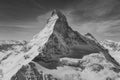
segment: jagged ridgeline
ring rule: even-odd
[[[113,62],[118,65],[118,63],[111,57],[110,56],[105,48],[101,46],[93,36],[89,33],[85,35],[86,36],[80,34],[79,32],[72,30],[72,29],[68,24],[66,17],[58,10],[54,10],[52,13],[51,17],[49,19],[46,27],[51,28],[52,30],[51,34],[50,34],[48,39],[44,46],[43,50],[42,48],[42,53],[40,53],[36,58],[35,57],[33,61],[34,61],[41,64],[45,64],[45,67],[50,68],[55,68],[58,64],[59,58],[65,57],[76,58],[81,58],[86,55],[88,55],[92,53],[96,53],[103,52],[103,53],[109,61]],[[48,25],[52,25],[51,22],[54,21],[54,26],[50,26]],[[37,38],[32,42],[37,41],[36,39],[39,39]],[[39,37],[38,35],[42,35],[40,34],[37,35],[37,37]],[[44,28],[43,30],[45,30]]]
[[[82,35],[78,32],[73,30],[69,25],[65,16],[65,15],[58,10],[54,10],[51,15],[51,16],[47,21],[45,28],[36,35],[35,35],[31,41],[27,42],[21,46],[19,47],[22,49],[17,49],[19,48],[18,45],[16,44],[14,49],[10,49],[11,53],[9,51],[9,47],[6,52],[4,49],[2,52],[3,57],[0,57],[1,62],[4,74],[5,77],[2,79],[6,80],[10,80],[8,79],[15,80],[55,80],[56,79],[60,80],[54,76],[53,77],[53,73],[57,69],[55,68],[63,66],[65,64],[66,66],[66,63],[61,63],[61,59],[66,57],[71,59],[81,59],[86,56],[90,55],[94,53],[97,53],[103,56],[105,60],[113,65],[115,69],[117,69],[119,72],[120,67],[118,62],[110,55],[107,49],[106,49],[101,45],[99,43],[92,34],[88,33],[86,35]],[[84,61],[78,61],[78,63],[73,65],[73,64],[68,67],[72,66],[82,69],[82,70],[85,69],[85,66],[83,66]],[[97,67],[98,66],[102,69],[103,69],[103,65],[101,68],[101,64],[98,63]],[[14,56],[13,60],[11,60],[8,58],[12,56]],[[3,55],[3,53],[7,53],[7,55]],[[4,66],[8,66],[9,64],[9,68],[8,68]],[[15,47],[16,45],[18,46],[16,47]],[[19,68],[16,67],[20,66],[19,67]],[[12,72],[13,70],[13,74]]]

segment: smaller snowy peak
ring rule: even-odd
[[[101,46],[102,45],[109,50],[118,51],[120,51],[120,42],[116,42],[111,40],[103,40],[105,41],[101,42]]]
[[[0,40],[0,45],[7,44],[26,44],[28,42],[24,40]]]
[[[105,43],[113,43],[120,44],[120,42],[118,42],[111,40],[104,40]]]
[[[90,39],[96,41],[97,41],[94,36],[90,33],[86,33],[85,36]]]
[[[6,51],[13,50],[20,49],[28,43],[27,41],[20,40],[22,41],[18,40],[20,41],[12,40],[1,40],[0,43],[0,51]]]

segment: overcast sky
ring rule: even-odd
[[[42,29],[43,29],[46,23],[46,21],[49,17],[51,15],[51,11],[54,9],[58,9],[62,11],[66,16],[68,20],[69,24],[73,29],[78,31],[82,34],[84,34],[88,32],[92,33],[98,40],[110,39],[113,40],[120,41],[120,0],[0,0],[0,39],[3,40],[5,39],[28,40],[32,39],[33,35],[37,33]]]

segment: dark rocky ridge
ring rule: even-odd
[[[103,52],[103,53],[106,57],[108,60],[109,61],[115,64],[115,65],[119,65],[109,54],[105,48],[99,44],[95,38],[90,34],[89,36],[92,36],[93,40],[88,38],[87,37],[82,35],[76,31],[72,30],[72,29],[68,24],[66,17],[59,11],[58,10],[54,10],[52,13],[51,17],[55,17],[53,16],[56,15],[58,16],[58,18],[55,24],[53,29],[53,33],[50,36],[47,42],[42,50],[43,55],[39,54],[40,55],[36,57],[33,61],[40,63],[43,63],[47,65],[48,63],[48,66],[45,67],[50,68],[49,66],[50,66],[49,64],[52,64],[52,67],[54,65],[51,63],[54,63],[56,65],[58,64],[59,58],[65,57],[76,58],[81,58],[86,55],[93,53],[96,53]]]
[[[90,40],[87,38],[83,36],[76,31],[72,30],[72,29],[68,24],[66,17],[59,11],[58,10],[54,10],[52,13],[51,17],[54,17],[52,16],[57,15],[59,17],[56,22],[54,27],[53,32],[50,36],[49,39],[45,45],[45,46],[42,51],[42,52],[44,56],[41,55],[41,54],[34,59],[33,61],[40,63],[41,63],[41,60],[45,62],[46,64],[50,63],[51,60],[51,63],[54,62],[58,61],[61,57],[81,58],[85,55],[87,55],[91,53],[96,53],[100,51],[99,48],[98,48],[92,44],[90,44],[95,42],[91,40]],[[47,68],[49,68],[48,66]]]

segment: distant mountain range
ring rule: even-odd
[[[101,45],[102,45],[106,48],[110,50],[116,51],[120,51],[120,42],[116,42],[111,40],[106,40],[102,42],[101,41]]]
[[[82,36],[79,32],[75,31],[70,27],[64,14],[63,14],[58,10],[54,10],[51,15],[51,16],[47,21],[45,28],[36,35],[35,35],[31,41],[19,41],[11,40],[7,41],[7,40],[0,41],[0,78],[3,80],[120,80],[120,56],[120,52],[119,54],[120,46],[119,48],[120,43],[108,40],[106,40],[102,42],[98,42],[97,40],[92,34],[88,33]]]

